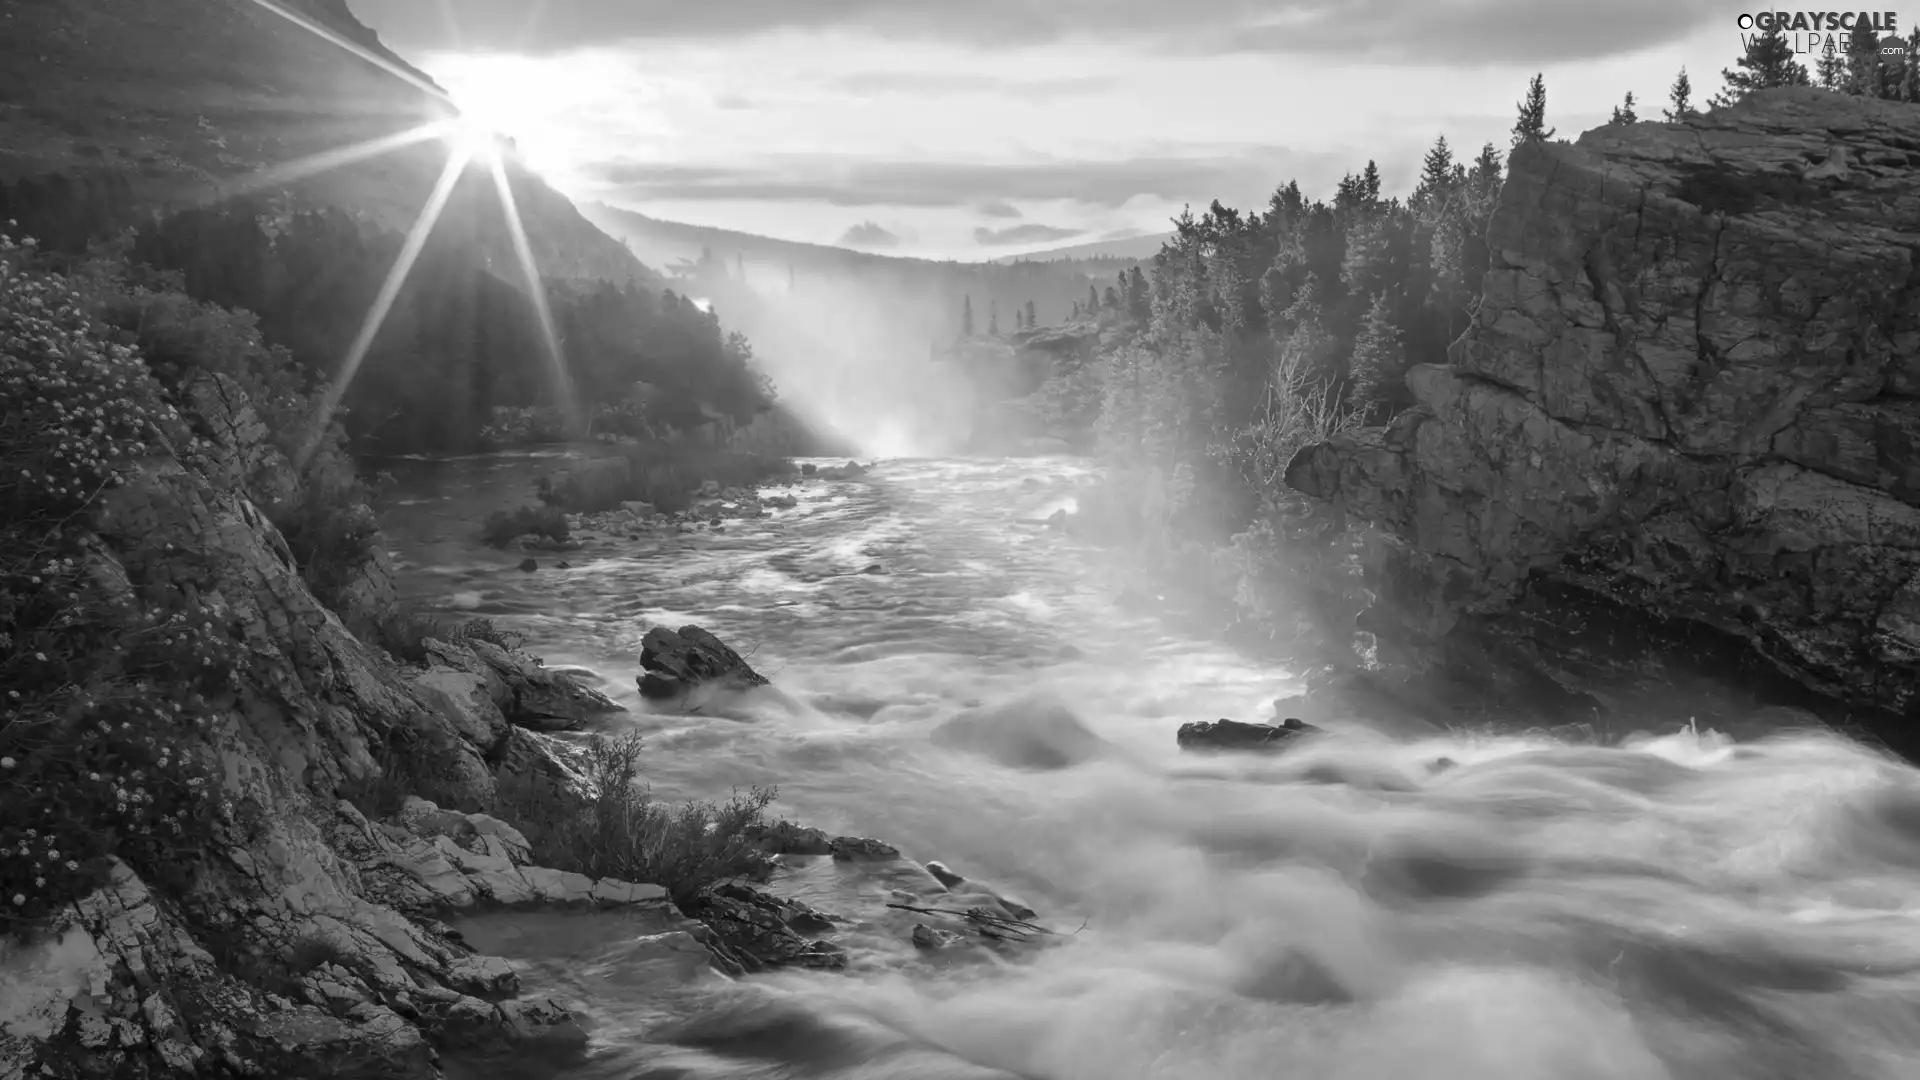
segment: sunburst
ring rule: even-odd
[[[325,151],[265,169],[217,190],[220,197],[284,185],[437,138],[447,146],[447,157],[438,180],[408,232],[407,237],[326,390],[296,463],[303,467],[321,443],[333,415],[355,377],[463,175],[472,164],[483,167],[491,174],[525,287],[537,315],[556,404],[571,425],[575,412],[568,368],[529,239],[511,186],[503,137],[486,116],[455,103],[443,90],[406,68],[285,6],[277,0],[250,0],[258,6],[346,52],[387,72],[446,108],[446,116],[398,133]]]

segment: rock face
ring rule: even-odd
[[[1407,378],[1418,404],[1384,426],[1304,449],[1289,466],[1287,484],[1340,505],[1379,528],[1369,576],[1379,599],[1364,622],[1387,644],[1425,649],[1473,622],[1554,591],[1700,626],[1742,642],[1801,685],[1859,710],[1910,712],[1920,705],[1920,185],[1920,113],[1907,106],[1809,89],[1777,89],[1682,124],[1641,123],[1597,128],[1574,143],[1519,148],[1487,237],[1493,254],[1476,320],[1441,366],[1419,366]]]
[[[638,679],[640,695],[651,700],[662,701],[681,699],[698,689],[743,691],[769,685],[769,681],[754,670],[738,653],[707,631],[697,625],[687,625],[676,631],[663,627],[652,628],[643,638],[641,660],[645,673]]]

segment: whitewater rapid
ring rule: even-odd
[[[1277,759],[1194,758],[1176,753],[1172,732],[1184,720],[1271,718],[1271,702],[1299,689],[1283,665],[1208,641],[1205,623],[1121,602],[1139,583],[1076,539],[1024,524],[1070,503],[1090,470],[1074,460],[886,462],[867,481],[802,483],[798,508],[710,533],[601,541],[531,575],[470,539],[485,510],[517,505],[549,460],[513,455],[407,466],[387,521],[408,590],[422,603],[495,617],[553,662],[594,672],[631,707],[639,639],[649,625],[698,622],[731,643],[804,706],[730,718],[634,715],[617,722],[648,732],[647,779],[663,797],[716,797],[749,785],[779,785],[779,813],[836,833],[875,836],[1016,895],[1060,936],[1011,961],[948,962],[907,944],[914,916],[885,907],[902,871],[819,860],[777,878],[773,888],[848,918],[849,971],[660,983],[626,969],[619,920],[525,919],[512,930],[529,989],[561,995],[590,1019],[596,1049],[582,1076],[1099,1080],[1298,1077],[1304,1080],[1834,1080],[1920,1077],[1920,771],[1833,735],[1793,728],[1736,741],[1687,721],[1702,703],[1679,700],[1593,745],[1553,737],[1314,717],[1330,734]],[[1109,745],[1110,752],[1064,769],[1029,769],[930,742],[935,726],[974,705],[1037,722],[1070,713]]]

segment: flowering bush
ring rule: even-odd
[[[0,233],[0,403],[0,450],[5,456],[5,475],[0,477],[0,510],[8,521],[75,514],[107,487],[121,482],[126,465],[185,433],[179,416],[162,398],[139,356],[132,349],[102,343],[78,297],[61,277],[30,269],[31,241],[21,245]]]
[[[219,710],[212,701],[247,655],[226,613],[188,591],[161,589],[144,598],[89,533],[90,512],[103,491],[123,483],[139,460],[188,445],[187,428],[133,349],[106,341],[68,280],[35,266],[33,246],[0,235],[0,743],[0,927],[35,919],[91,888],[108,856],[119,855],[156,883],[176,882],[191,871],[221,812],[206,727]]]

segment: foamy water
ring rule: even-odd
[[[915,952],[906,937],[918,916],[885,907],[917,870],[815,862],[786,873],[773,886],[846,918],[847,973],[664,980],[630,957],[620,922],[527,921],[520,929],[528,986],[572,1000],[594,1027],[593,1077],[1222,1078],[1541,1080],[1809,1080],[1920,1077],[1920,771],[1823,732],[1785,731],[1739,743],[1686,721],[1712,704],[1678,699],[1600,745],[1346,718],[1328,721],[1329,736],[1277,759],[1197,759],[1176,753],[1172,731],[1187,719],[1268,719],[1272,700],[1298,689],[1281,663],[1243,655],[1116,600],[1134,581],[1078,541],[1025,523],[1070,504],[1086,467],[1068,460],[887,462],[866,482],[801,484],[799,507],[716,534],[620,541],[565,556],[574,568],[523,574],[467,537],[486,509],[518,503],[536,464],[510,457],[419,466],[401,477],[410,501],[389,515],[410,588],[450,609],[483,612],[526,632],[551,663],[589,668],[631,706],[639,640],[651,623],[699,622],[733,644],[803,705],[729,718],[636,715],[621,721],[649,732],[648,779],[663,796],[717,796],[750,784],[778,784],[781,813],[835,832],[877,836],[1017,896],[1060,934],[1046,946],[963,963]],[[1066,769],[1026,769],[928,741],[933,727],[973,704],[998,710],[1005,725],[1077,716],[1112,752]]]

